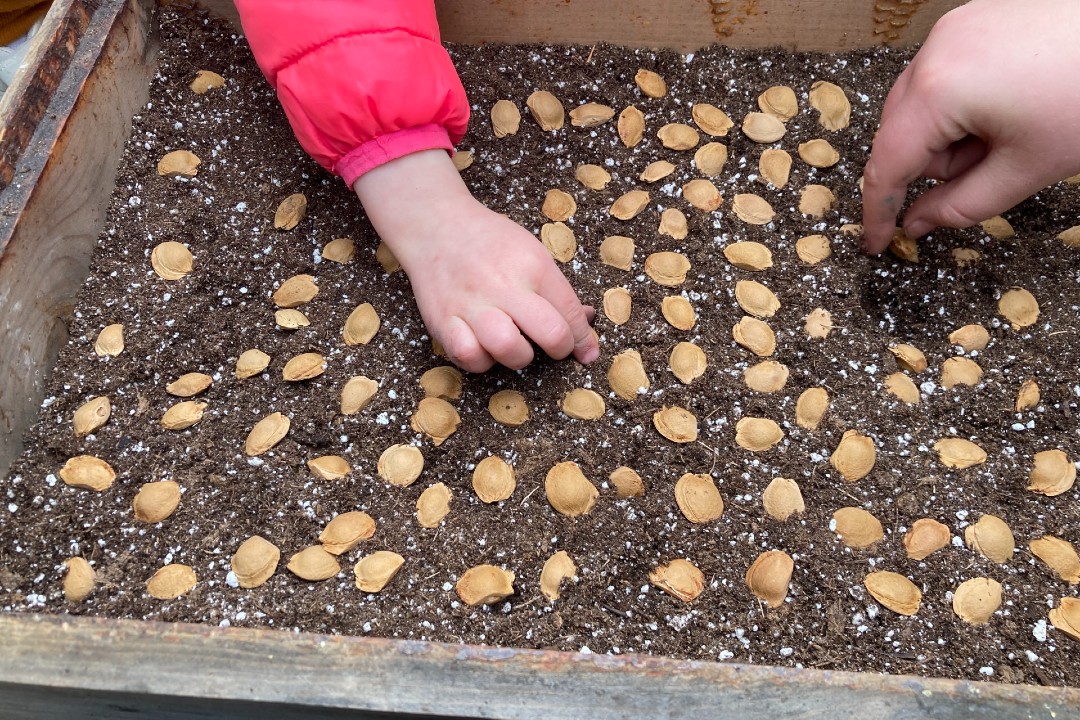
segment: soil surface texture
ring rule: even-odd
[[[1080,546],[1080,486],[1051,497],[1028,489],[1037,452],[1062,450],[1070,467],[1080,458],[1080,252],[1056,237],[1080,218],[1080,190],[1063,181],[1005,214],[1016,235],[999,240],[984,230],[940,231],[918,242],[918,262],[861,253],[859,180],[885,96],[912,53],[884,48],[829,56],[712,48],[689,55],[611,47],[450,47],[472,103],[472,121],[460,148],[474,154],[462,177],[480,200],[540,236],[546,191],[561,188],[577,201],[568,225],[578,246],[562,269],[584,301],[595,306],[602,356],[590,366],[541,359],[520,372],[503,369],[463,378],[457,430],[439,445],[409,424],[423,396],[420,375],[449,362],[434,353],[403,272],[387,272],[375,256],[378,240],[353,193],[304,154],[242,37],[222,24],[164,12],[161,61],[146,110],[136,117],[103,233],[37,424],[0,490],[0,610],[76,614],[605,653],[647,653],[682,658],[1061,685],[1080,678],[1080,645],[1050,624],[1047,614],[1078,589],[1030,552],[1029,543],[1048,534]],[[665,149],[656,133],[667,123],[695,124],[692,105],[715,104],[735,122],[727,136],[699,138],[727,145],[728,160],[712,180],[723,199],[717,210],[698,210],[683,197],[682,186],[700,175],[690,150]],[[306,582],[285,568],[291,555],[314,544],[329,520],[346,511],[365,511],[377,523],[374,535],[340,557],[341,571],[325,581]],[[781,304],[765,321],[775,335],[775,353],[759,357],[732,338],[744,314],[734,290],[745,279],[765,284]],[[763,91],[777,84],[793,88],[799,108],[779,142],[759,145],[739,128]],[[524,106],[531,92],[548,89],[569,110],[589,101],[612,107],[616,116],[597,126],[543,131]],[[544,485],[550,468],[572,460],[599,493],[591,513],[569,518],[552,509]],[[211,375],[203,420],[186,430],[165,430],[161,416],[178,401],[164,386],[190,371]],[[761,552],[786,552],[795,563],[784,601],[772,609],[751,592],[744,577]],[[468,606],[454,588],[467,569],[488,563],[514,572],[514,595],[489,605]],[[278,570],[259,588],[239,588],[230,557],[253,534],[281,548]],[[724,500],[719,519],[690,522],[676,503],[675,485],[686,473],[708,476]],[[313,275],[319,295],[298,308],[311,324],[292,331],[277,327],[271,295],[297,273]],[[968,624],[953,611],[954,591],[973,578],[990,578],[1002,587],[1000,606],[983,625]],[[878,570],[900,573],[922,593],[915,615],[900,615],[871,596],[863,578]],[[176,481],[183,493],[176,513],[156,524],[136,520],[131,503],[144,482]],[[489,455],[512,464],[517,485],[508,499],[486,505],[472,488],[472,470]],[[686,603],[650,583],[650,573],[677,558],[691,561],[704,575],[701,595]],[[376,470],[381,453],[396,443],[419,447],[425,463],[417,482],[403,488],[384,481]],[[116,482],[102,492],[67,486],[58,473],[69,457],[95,455],[115,468]],[[877,458],[866,477],[847,481],[829,460],[848,430],[869,438]],[[840,86],[851,103],[850,127],[826,131],[807,95],[818,79]],[[400,572],[377,594],[356,589],[353,564],[376,549],[403,556]],[[986,514],[1006,521],[1016,545],[997,563],[964,541],[967,531]],[[843,507],[862,508],[881,522],[883,537],[864,549],[846,546],[832,516]],[[612,393],[607,376],[615,356],[637,350],[649,384],[630,401]],[[797,482],[806,510],[780,522],[765,512],[762,492],[777,477]],[[164,601],[148,594],[147,579],[170,562],[191,566],[198,581],[182,596]],[[288,434],[263,456],[247,456],[244,442],[257,421],[277,411],[292,420]],[[907,557],[903,538],[921,517],[947,526],[945,546],[920,561]],[[151,250],[169,239],[188,247],[194,270],[168,282],[151,269]],[[698,439],[676,444],[656,431],[653,413],[674,405],[696,416]],[[646,274],[645,258],[662,251],[681,253],[691,264],[683,283],[663,287]],[[769,448],[754,452],[736,443],[736,425],[746,417],[772,420],[783,436]],[[348,346],[341,336],[346,317],[361,303],[371,303],[381,325],[369,343]],[[65,559],[86,558],[96,574],[95,589],[82,603],[64,598]],[[986,451],[985,462],[961,469],[944,464],[934,446],[945,437],[967,439]],[[679,342],[694,343],[708,360],[702,376],[684,384],[669,369],[669,355]],[[437,482],[450,489],[450,513],[433,529],[419,525],[416,500]],[[72,431],[75,409],[97,396],[108,396],[113,411],[106,425],[81,438]],[[517,427],[498,423],[489,411],[489,398],[503,389],[522,393],[529,419]],[[1038,302],[1038,319],[1020,328],[998,309],[1002,295],[1024,287]],[[757,272],[735,267],[723,251],[741,240],[761,243],[771,251],[772,266]],[[540,593],[541,568],[559,550],[577,567],[554,601]],[[598,420],[571,419],[559,409],[566,392],[592,388],[605,403]],[[371,403],[353,415],[340,412],[340,392],[348,379],[363,375],[379,383]],[[762,179],[758,160],[766,148],[783,148],[793,159],[788,183],[779,189]],[[815,430],[796,423],[796,402],[809,387],[826,389],[829,407]],[[773,393],[748,388],[743,372],[767,359],[782,363],[789,375]],[[159,176],[157,161],[177,148],[192,151],[203,160],[195,178]],[[286,361],[305,351],[324,355],[325,373],[299,383],[282,380]],[[600,243],[613,234],[632,238],[636,246],[629,272],[601,262]],[[497,100],[510,100],[523,114],[518,133],[497,139],[489,115]],[[776,211],[767,225],[748,224],[734,213],[734,198],[757,194]],[[815,169],[798,157],[799,144],[825,138],[841,156],[833,167]],[[294,192],[307,196],[307,215],[291,230],[274,229],[277,205]],[[820,218],[799,211],[802,191],[812,183],[830,188],[837,200]],[[631,104],[645,116],[644,139],[628,148],[617,134],[618,115]],[[618,326],[602,311],[605,290],[622,287],[633,298],[630,320]],[[635,188],[649,192],[647,207],[631,221],[611,217],[612,202]],[[975,385],[942,383],[946,361],[962,356],[983,370]],[[684,297],[697,315],[690,330],[677,330],[661,313],[668,296]],[[115,358],[94,353],[98,331],[121,322],[126,348]],[[623,465],[641,476],[645,494],[621,498],[608,475]],[[251,347],[271,356],[266,372],[238,380],[234,364]],[[971,323],[989,332],[985,350],[965,352],[948,335]],[[352,468],[343,479],[320,479],[306,462],[340,454]],[[799,258],[796,240],[824,234],[832,254],[814,265]],[[657,72],[669,86],[664,98],[644,96],[633,80],[641,68]],[[684,212],[689,228],[683,240],[658,232],[661,210]],[[322,258],[322,247],[335,238],[351,238],[356,256],[345,265]],[[597,164],[612,176],[604,189],[588,189],[575,179],[576,167]],[[923,351],[927,369],[904,369],[891,349],[902,342]],[[200,69],[220,73],[226,85],[197,96],[188,86]],[[919,402],[905,403],[885,387],[897,371],[911,379]],[[819,307],[832,315],[828,337],[809,337],[804,322]],[[657,159],[673,164],[672,174],[650,184],[638,178]],[[1018,390],[1032,379],[1041,395],[1032,407],[1016,412]]]

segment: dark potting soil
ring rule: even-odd
[[[625,286],[633,297],[632,318],[619,327],[598,312],[602,357],[590,366],[541,359],[520,373],[503,369],[465,377],[460,428],[439,447],[409,427],[424,371],[439,365],[402,272],[386,273],[374,257],[377,239],[352,192],[303,154],[243,38],[221,25],[167,12],[162,16],[162,56],[146,110],[136,117],[103,233],[37,424],[26,438],[26,451],[0,486],[0,609],[14,612],[69,613],[606,653],[650,653],[685,658],[1049,684],[1076,683],[1080,646],[1047,623],[1047,611],[1078,591],[1028,552],[1029,540],[1050,534],[1080,545],[1080,487],[1051,498],[1026,490],[1035,452],[1056,448],[1080,460],[1080,255],[1054,237],[1080,217],[1077,187],[1056,184],[1006,214],[1017,236],[997,241],[979,229],[939,232],[919,243],[919,262],[865,255],[841,226],[861,221],[858,182],[884,98],[911,52],[879,49],[827,56],[708,48],[690,56],[613,47],[451,47],[474,110],[463,144],[476,160],[462,175],[479,199],[538,234],[545,191],[559,187],[576,197],[577,254],[562,269],[585,301],[600,308],[605,289]],[[697,211],[680,196],[681,185],[696,176],[690,153],[664,149],[655,133],[665,122],[691,122],[691,105],[718,105],[737,123],[725,138],[730,158],[714,181],[725,198],[717,212]],[[760,359],[732,340],[732,326],[744,315],[733,294],[736,280],[757,279],[778,295],[775,356],[791,373],[778,393],[752,392],[742,373]],[[800,107],[778,144],[795,158],[788,186],[777,190],[758,179],[759,146],[738,129],[760,92],[777,83],[794,87]],[[614,122],[544,133],[525,111],[525,99],[536,89],[549,89],[569,109],[586,102],[639,107],[647,118],[644,140],[632,149],[621,144]],[[337,513],[362,509],[377,521],[375,536],[341,558],[342,572],[326,582],[303,582],[284,567]],[[552,465],[573,460],[601,493],[592,513],[563,518],[546,501],[543,478]],[[212,375],[203,422],[185,431],[164,431],[159,418],[175,401],[164,385],[194,370]],[[941,364],[961,352],[946,336],[969,322],[983,324],[992,338],[985,351],[969,354],[986,373],[976,386],[941,387]],[[770,610],[744,584],[746,570],[766,550],[785,550],[795,561],[786,602]],[[726,501],[722,518],[697,526],[679,513],[672,487],[684,473],[709,473]],[[277,573],[261,588],[237,588],[229,560],[241,542],[257,533],[283,550]],[[466,569],[485,562],[514,571],[516,594],[492,606],[468,607],[453,589]],[[1004,587],[1001,607],[984,626],[967,625],[951,610],[952,591],[974,577],[991,577]],[[314,275],[320,294],[303,308],[311,326],[290,332],[276,327],[271,293],[298,272]],[[903,617],[874,601],[862,583],[867,572],[898,571],[923,591],[918,614]],[[994,563],[963,543],[964,529],[987,513],[1006,520],[1018,543],[1008,562]],[[471,468],[489,454],[512,463],[519,484],[509,500],[487,506],[471,490]],[[846,482],[828,461],[844,433],[852,428],[872,438],[878,458],[869,476]],[[913,376],[922,402],[906,405],[885,390],[885,377],[899,369],[889,346],[900,341],[924,350],[930,368]],[[177,512],[159,524],[138,523],[131,502],[143,482],[176,480],[184,492]],[[421,479],[405,489],[387,484],[375,472],[380,453],[395,443],[416,443],[426,459]],[[704,572],[705,592],[687,604],[649,585],[650,571],[680,557]],[[829,525],[843,506],[864,507],[882,522],[885,538],[866,549],[848,549]],[[95,454],[116,468],[116,484],[100,493],[64,486],[57,473],[68,457]],[[806,97],[818,79],[842,86],[853,106],[850,128],[825,132]],[[613,356],[629,348],[639,351],[652,386],[632,402],[611,394],[606,377]],[[378,595],[355,589],[352,564],[379,548],[405,557],[400,574]],[[901,539],[922,516],[947,524],[953,542],[922,561],[907,559]],[[194,253],[195,271],[180,281],[164,282],[151,270],[150,249],[163,240],[181,241]],[[765,515],[761,492],[777,476],[799,482],[806,512],[781,523]],[[292,418],[291,432],[269,453],[253,460],[244,454],[244,440],[256,421],[275,410]],[[182,598],[157,601],[145,591],[148,577],[173,561],[194,567],[199,582]],[[657,434],[651,415],[666,404],[688,408],[700,422],[699,442],[677,445]],[[735,424],[742,417],[772,418],[786,433],[778,445],[757,454],[735,444]],[[693,266],[681,288],[661,288],[643,273],[647,255],[678,250]],[[62,595],[63,561],[75,555],[91,561],[99,584],[83,603],[68,603]],[[1042,311],[1035,325],[1015,330],[997,309],[1000,295],[1015,285],[1031,291]],[[932,446],[943,437],[969,438],[987,451],[986,463],[962,470],[943,466]],[[373,304],[383,325],[369,345],[346,346],[340,336],[345,317],[362,301]],[[437,529],[424,529],[414,518],[419,493],[439,481],[454,493],[450,513]],[[668,354],[680,340],[696,343],[709,359],[705,374],[687,386],[668,370]],[[532,415],[520,428],[497,424],[487,410],[489,396],[505,388],[523,392]],[[558,409],[566,390],[593,387],[608,406],[598,421],[571,420]],[[721,250],[742,239],[769,246],[775,265],[760,274],[735,268]],[[90,437],[74,437],[73,410],[99,394],[111,398],[112,418]],[[539,593],[540,568],[560,549],[578,566],[555,602]],[[832,404],[816,431],[795,424],[795,401],[806,388],[826,387]],[[357,374],[381,385],[370,406],[352,416],[339,413],[340,387]],[[759,194],[777,210],[771,225],[749,226],[732,213],[732,197],[741,191]],[[638,246],[630,273],[600,263],[599,242],[614,234],[631,236]],[[155,163],[173,149],[191,149],[204,163],[192,179],[159,177]],[[307,350],[325,355],[327,372],[303,383],[282,382],[285,361]],[[839,201],[821,220],[799,213],[800,190],[812,182],[830,187]],[[495,139],[488,114],[498,99],[511,99],[525,115],[517,135]],[[826,137],[842,156],[835,167],[814,170],[797,157],[798,143]],[[698,313],[692,331],[676,331],[660,314],[662,297],[682,293]],[[273,229],[277,203],[295,191],[307,194],[309,213],[293,231]],[[650,206],[631,222],[609,216],[612,200],[635,187],[650,191]],[[319,480],[305,461],[328,453],[345,456],[354,470],[341,481]],[[828,236],[833,255],[816,266],[799,260],[793,244],[811,233]],[[607,477],[624,464],[644,478],[645,496],[619,499]],[[256,347],[273,357],[265,374],[241,381],[233,373],[238,355]],[[113,359],[92,351],[98,331],[123,322],[126,350]],[[670,85],[666,98],[645,98],[632,80],[639,67],[657,71]],[[678,207],[690,220],[685,241],[657,233],[659,212]],[[614,178],[603,191],[586,190],[573,176],[582,162],[602,165]],[[355,240],[356,258],[345,266],[321,259],[320,248],[338,236]],[[803,319],[814,308],[830,310],[836,328],[824,340],[807,337]],[[197,97],[187,86],[200,68],[223,74],[226,87]],[[1029,378],[1042,389],[1038,407],[1014,413],[1017,390]],[[649,186],[637,178],[649,161],[672,161],[675,174]],[[975,248],[982,258],[961,266],[950,251]]]

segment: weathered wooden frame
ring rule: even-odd
[[[897,720],[921,717],[1080,718],[1080,690],[685,661],[639,656],[605,656],[104,619],[0,614],[0,718],[140,717],[367,718],[398,717],[619,718],[704,716],[775,720],[856,716]],[[56,0],[28,57],[29,64],[0,105],[0,477],[19,450],[19,438],[37,411],[48,370],[67,335],[64,323],[98,237],[132,115],[145,104],[156,53],[153,0]],[[455,41],[609,42],[693,49],[717,40],[744,47],[779,45],[794,49],[834,50],[886,42],[909,43],[924,38],[934,20],[959,0],[621,0],[616,14],[604,0],[445,0],[438,3],[444,38]],[[227,0],[200,0],[197,4],[236,19]]]

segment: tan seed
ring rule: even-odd
[[[455,432],[460,423],[460,418],[455,408],[443,399],[427,397],[421,400],[416,411],[410,419],[410,424],[413,430],[428,435],[436,446],[440,445],[451,435]]]
[[[518,390],[504,390],[491,395],[488,405],[489,412],[495,421],[501,424],[514,427],[519,426],[529,419],[529,409],[524,397]]]
[[[759,112],[750,112],[744,119],[742,126],[743,133],[754,142],[765,144],[770,144],[778,141],[786,134],[786,128],[783,122],[774,116]]]
[[[377,465],[377,471],[380,477],[391,484],[400,487],[406,487],[412,484],[419,477],[423,470],[425,462],[421,450],[415,446],[404,444],[394,444],[389,447],[380,455]]]
[[[314,476],[326,481],[336,481],[344,478],[353,470],[346,459],[338,455],[326,455],[313,458],[307,461],[307,466]]]
[[[351,312],[343,327],[343,337],[346,344],[351,346],[367,344],[374,337],[381,325],[381,321],[373,306],[369,303],[362,303]]]
[[[1038,384],[1032,379],[1026,379],[1019,388],[1014,408],[1017,413],[1037,407],[1041,400],[1041,393]]]
[[[802,514],[806,510],[801,490],[797,482],[791,479],[777,477],[772,480],[763,493],[762,500],[765,511],[772,518],[779,521],[785,521],[794,514]]]
[[[343,415],[353,415],[368,405],[380,387],[376,381],[364,376],[355,376],[350,378],[342,388],[340,402],[340,410]]]
[[[647,192],[642,190],[632,190],[619,197],[610,207],[610,214],[615,217],[621,220],[630,220],[637,216],[649,204],[649,196]]]
[[[488,456],[477,464],[472,475],[472,487],[482,502],[490,504],[509,499],[516,487],[516,479],[513,466],[496,456]]]
[[[911,379],[911,378],[902,372],[896,372],[886,377],[885,384],[887,391],[903,402],[909,404],[918,404],[921,400],[921,394],[919,389]]]
[[[687,218],[683,212],[676,208],[666,208],[661,215],[661,221],[658,230],[660,234],[669,236],[677,240],[681,240],[687,237],[689,231]]]
[[[828,141],[818,138],[798,145],[798,153],[801,159],[809,165],[818,168],[826,168],[831,167],[839,162],[840,156],[836,150]]]
[[[194,372],[185,374],[166,386],[166,391],[171,394],[180,397],[192,397],[204,391],[211,385],[213,381],[211,377],[202,373]]]
[[[777,392],[783,389],[786,384],[789,374],[787,366],[773,360],[765,360],[750,367],[745,370],[743,376],[744,381],[751,390],[767,393]]]
[[[684,384],[690,384],[704,373],[707,367],[707,357],[702,349],[692,343],[683,341],[677,344],[673,349],[669,357],[669,365],[674,375]]]
[[[481,564],[468,569],[456,583],[455,590],[462,602],[470,606],[489,605],[497,603],[514,594],[513,584],[515,577],[513,572],[488,564]]]
[[[289,278],[283,282],[273,294],[272,299],[279,308],[294,308],[309,302],[318,294],[319,289],[311,275],[305,274],[299,274]]]
[[[430,529],[437,528],[441,522],[449,513],[452,494],[444,483],[440,482],[425,489],[418,499],[416,505],[416,515],[418,523],[423,527]]]
[[[707,103],[697,103],[692,106],[691,114],[694,121],[703,132],[714,137],[725,137],[730,129],[735,125],[727,114],[715,106]]]
[[[450,158],[456,170],[460,173],[472,166],[475,160],[475,156],[472,150],[456,150]]]
[[[883,606],[901,615],[912,616],[917,613],[921,605],[922,593],[908,578],[898,573],[887,571],[878,571],[867,574],[864,579],[864,585],[873,597]]]
[[[633,147],[640,143],[643,138],[645,126],[644,117],[643,113],[631,104],[620,113],[617,123],[617,129],[620,139],[626,147]]]
[[[976,577],[963,582],[954,590],[952,605],[954,613],[965,622],[974,625],[986,624],[1000,606],[1002,598],[1002,587],[998,581],[987,577]]]
[[[144,483],[133,499],[133,510],[136,520],[147,523],[155,523],[160,522],[171,516],[178,506],[181,498],[180,486],[175,482],[170,480]]]
[[[237,579],[239,586],[245,588],[252,588],[260,586],[266,582],[275,572],[280,558],[280,551],[275,545],[259,535],[255,535],[250,537],[241,544],[231,558],[231,568]]]
[[[107,422],[111,415],[111,404],[107,396],[99,396],[93,398],[82,405],[76,410],[73,416],[73,422],[74,432],[77,437],[81,437],[93,433]]]
[[[934,444],[934,448],[938,453],[940,461],[948,467],[958,469],[963,469],[984,463],[987,457],[986,453],[980,446],[970,441],[960,438],[944,438],[939,440]]]
[[[688,300],[681,296],[668,296],[662,299],[662,313],[666,321],[673,327],[679,330],[688,331],[693,328],[697,320],[696,313]]]
[[[897,257],[903,260],[914,263],[919,262],[919,258],[917,240],[908,236],[902,228],[895,228],[888,250]]]
[[[798,113],[798,104],[794,90],[787,86],[779,85],[770,87],[757,97],[757,103],[762,112],[772,115],[783,122],[787,122]]]
[[[287,565],[287,569],[301,579],[314,582],[323,581],[336,576],[341,570],[340,565],[336,557],[330,553],[321,545],[312,545],[294,554],[290,559]]]
[[[745,315],[733,328],[732,332],[733,338],[736,342],[760,357],[767,357],[772,355],[776,349],[775,335],[772,330],[765,322]]]
[[[784,188],[788,183],[793,162],[790,154],[781,149],[770,148],[763,151],[759,160],[759,172],[771,185],[777,188]]]
[[[1061,449],[1052,449],[1035,453],[1033,465],[1027,489],[1046,496],[1057,496],[1069,491],[1074,486],[1076,478],[1076,466]]]
[[[983,221],[980,224],[983,231],[988,235],[999,240],[1011,238],[1016,234],[1011,224],[1002,216],[998,215]]]
[[[728,150],[726,146],[717,142],[709,142],[699,148],[695,153],[693,162],[698,171],[705,176],[714,176],[719,174],[722,170],[728,157]]]
[[[677,443],[685,443],[694,442],[698,436],[698,424],[696,416],[684,408],[677,406],[666,406],[653,414],[653,423],[658,432],[670,441]]]
[[[768,269],[773,265],[771,252],[768,247],[760,243],[751,241],[735,242],[726,246],[723,252],[728,261],[741,269],[751,271],[760,271]]]
[[[172,241],[165,241],[155,246],[151,254],[151,263],[153,270],[164,280],[180,280],[193,270],[193,255],[185,246],[178,242]]]
[[[356,578],[355,585],[359,590],[369,593],[377,593],[384,589],[400,570],[404,563],[404,558],[397,553],[385,550],[380,550],[365,556],[355,564],[354,571]]]
[[[198,156],[187,150],[182,149],[169,152],[160,159],[157,165],[158,176],[171,177],[193,177],[197,175],[201,160]]]
[[[565,113],[563,105],[554,95],[547,91],[541,90],[532,93],[527,99],[526,104],[532,116],[543,131],[552,131],[561,129],[564,125]]]
[[[402,269],[400,263],[386,244],[380,240],[375,253],[376,260],[387,274],[392,274]]]
[[[846,546],[854,548],[865,548],[883,539],[884,533],[880,521],[870,513],[860,508],[852,507],[845,507],[836,511],[833,515],[835,531]]]
[[[542,595],[553,601],[559,599],[561,585],[564,580],[575,577],[577,571],[577,567],[565,551],[559,551],[550,557],[543,566],[540,577],[540,584]]]
[[[964,248],[954,248],[950,251],[959,267],[965,267],[972,264],[982,258],[981,253],[971,248]]]
[[[723,515],[724,503],[719,491],[711,477],[706,474],[698,474],[686,473],[677,481],[674,492],[677,505],[684,516],[691,522],[697,524],[704,524],[718,519]]]
[[[614,109],[608,106],[602,104],[589,102],[576,107],[569,112],[571,123],[574,127],[592,128],[603,124],[610,120],[614,115]]]
[[[929,518],[920,518],[915,521],[904,537],[903,542],[907,557],[917,561],[921,561],[931,554],[949,545],[951,538],[951,534],[947,526],[936,520]]]
[[[733,202],[733,212],[743,221],[753,225],[765,225],[771,222],[775,216],[772,206],[763,198],[757,195],[744,193],[735,195]]]
[[[717,209],[722,204],[722,197],[719,191],[713,183],[705,179],[698,178],[690,181],[682,187],[683,197],[694,207],[707,213]]]
[[[605,237],[600,246],[599,253],[602,262],[606,265],[626,271],[631,270],[635,249],[634,239],[624,236],[614,235]]]
[[[794,568],[794,560],[785,552],[772,550],[761,553],[752,564],[745,575],[745,582],[753,594],[758,598],[766,602],[769,607],[774,609],[783,605]]]
[[[988,332],[982,325],[976,324],[968,324],[952,332],[948,337],[950,344],[961,346],[965,352],[981,351],[985,349],[989,343],[990,338]]]
[[[752,280],[738,280],[735,287],[735,298],[744,311],[751,315],[761,318],[772,317],[781,307],[779,300],[765,285]]]
[[[199,423],[203,418],[207,403],[194,401],[182,401],[168,408],[163,415],[160,422],[165,429],[178,431],[189,428]]]
[[[971,548],[990,560],[997,563],[1005,563],[1010,560],[1015,550],[1015,540],[1012,532],[1008,525],[999,517],[987,514],[980,517],[978,521],[966,528],[964,536],[966,544]]]
[[[657,136],[665,148],[678,151],[683,151],[695,148],[700,143],[700,137],[696,130],[688,125],[681,123],[670,123],[665,125],[658,131]]]
[[[846,430],[839,444],[830,457],[830,464],[849,482],[860,480],[870,473],[876,462],[876,448],[872,439],[854,430]]]
[[[696,599],[704,590],[705,582],[703,573],[688,560],[678,558],[665,565],[661,565],[650,572],[649,579],[650,583],[678,599],[688,603]]]
[[[812,387],[801,393],[796,404],[796,422],[801,427],[812,431],[817,429],[829,407],[830,399],[827,391],[820,387]]]
[[[197,578],[193,569],[188,565],[173,563],[160,568],[147,582],[147,591],[154,598],[164,600],[175,599],[189,592],[197,582]]]
[[[655,283],[668,287],[677,287],[685,281],[687,274],[691,268],[691,264],[685,256],[679,253],[668,251],[662,251],[648,255],[645,262],[645,272]]]
[[[88,561],[80,557],[73,557],[64,561],[66,571],[62,586],[64,596],[66,601],[74,603],[80,602],[90,595],[94,588],[95,582],[95,573]]]
[[[68,486],[100,492],[110,488],[115,480],[116,474],[112,467],[106,462],[94,456],[81,455],[69,458],[58,473],[62,481]]]
[[[639,474],[632,469],[626,466],[620,466],[609,474],[609,480],[615,487],[618,498],[638,497],[645,495],[645,489],[643,481]]]
[[[274,225],[276,229],[288,231],[294,229],[307,214],[307,197],[302,193],[295,193],[282,200],[275,212]]]
[[[200,95],[204,94],[212,89],[218,89],[224,87],[225,83],[225,79],[217,73],[207,70],[199,70],[189,86],[193,93]]]
[[[1061,597],[1059,607],[1051,609],[1049,613],[1049,619],[1054,627],[1076,641],[1080,641],[1080,599],[1071,597]]]
[[[450,401],[455,401],[460,399],[462,393],[463,377],[461,371],[452,366],[439,366],[427,370],[421,377],[419,381],[426,397],[435,397]]]
[[[644,182],[653,183],[668,176],[676,170],[675,166],[668,161],[660,160],[650,163],[640,175],[639,179]]]
[[[921,350],[910,344],[902,343],[894,344],[889,347],[890,352],[894,355],[899,366],[914,373],[920,373],[927,369],[928,365],[925,355]]]
[[[294,356],[284,365],[282,376],[285,381],[292,382],[297,382],[313,378],[323,374],[327,366],[324,357],[315,351]]]
[[[837,199],[831,189],[822,185],[812,184],[804,187],[800,192],[799,212],[814,218],[821,218],[834,207]]]
[[[593,164],[582,164],[577,167],[575,171],[575,178],[583,185],[587,188],[594,190],[603,190],[612,178],[610,174],[600,166]]]
[[[501,138],[514,135],[519,131],[521,118],[520,109],[511,101],[503,99],[497,101],[492,107],[490,115],[493,131],[496,138]]]
[[[603,398],[593,390],[582,388],[576,388],[565,393],[559,404],[560,410],[569,417],[580,420],[596,420],[604,415],[606,408]]]
[[[1051,535],[1046,535],[1030,541],[1029,548],[1032,553],[1054,571],[1059,578],[1071,584],[1080,583],[1080,558],[1075,547],[1070,542]]]
[[[946,359],[942,366],[941,381],[942,387],[947,390],[959,385],[976,386],[980,382],[983,372],[978,364],[968,358],[955,356]]]
[[[1040,313],[1038,302],[1030,292],[1022,288],[1014,287],[1003,294],[998,304],[1000,313],[1016,328],[1023,328],[1035,323]]]
[[[850,120],[851,106],[843,90],[834,84],[820,80],[814,82],[809,93],[809,102],[812,107],[819,111],[819,124],[827,130],[835,131],[848,127]]]
[[[603,297],[603,309],[606,317],[615,325],[622,325],[629,321],[632,310],[632,297],[627,289],[619,287],[606,290]]]
[[[555,260],[564,263],[570,262],[576,254],[577,248],[576,238],[572,230],[563,222],[555,222],[553,223],[545,223],[541,228],[540,235],[541,241]]]
[[[552,507],[559,513],[568,517],[576,517],[589,513],[593,508],[599,494],[596,488],[585,476],[578,465],[571,461],[564,461],[553,466],[545,476],[545,494]]]
[[[110,356],[115,357],[122,353],[125,347],[123,334],[124,328],[124,324],[111,324],[102,329],[99,333],[95,341],[95,354],[100,357]]]
[[[745,449],[755,452],[761,452],[770,449],[783,439],[784,433],[776,422],[768,418],[744,417],[736,423],[736,443]]]
[[[335,239],[326,244],[321,251],[321,257],[326,260],[340,264],[346,264],[352,261],[355,254],[355,246],[352,239],[343,237]]]
[[[664,79],[660,75],[653,71],[645,69],[639,69],[635,75],[635,83],[642,93],[648,97],[653,98],[659,98],[664,97],[667,93],[667,85]]]
[[[829,258],[832,254],[831,247],[831,243],[827,237],[823,235],[818,234],[800,238],[796,243],[796,250],[797,254],[802,261],[812,265],[817,264]]]
[[[616,355],[613,359],[607,375],[609,386],[620,397],[629,401],[635,400],[639,394],[647,391],[650,386],[650,381],[644,369],[640,353],[634,350],[627,350]]]
[[[575,199],[569,194],[564,191],[557,189],[551,189],[546,192],[545,199],[541,210],[543,214],[551,220],[557,222],[562,222],[567,220],[577,211],[577,205]]]
[[[1056,237],[1063,242],[1066,247],[1075,248],[1080,247],[1080,225],[1076,225],[1058,234]]]
[[[245,453],[252,457],[261,455],[267,452],[277,444],[288,432],[290,425],[290,419],[278,411],[265,417],[257,423],[249,433],[245,442]]]
[[[831,313],[822,308],[816,308],[809,313],[805,319],[804,330],[810,338],[821,339],[827,338],[834,326],[833,325]]]
[[[294,309],[283,309],[275,312],[275,323],[280,327],[284,329],[294,330],[302,327],[306,327],[310,325],[310,321],[301,311]]]

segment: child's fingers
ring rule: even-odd
[[[546,300],[538,295],[532,295],[520,300],[512,307],[506,309],[522,333],[533,341],[549,356],[554,359],[562,359],[571,354],[575,347],[575,338],[566,319]]]
[[[489,353],[483,347],[470,326],[461,318],[454,316],[447,319],[442,331],[441,343],[450,360],[459,367],[470,372],[481,373],[486,371],[494,365],[495,361]]]
[[[534,358],[532,347],[512,318],[500,309],[490,306],[477,309],[469,318],[468,323],[483,349],[497,362],[512,369],[521,369],[528,365]]]
[[[562,274],[556,270],[544,278],[539,289],[539,294],[551,304],[567,323],[573,336],[573,355],[580,362],[586,364],[596,359],[600,354],[598,342],[590,324],[595,312],[591,306],[583,306],[570,284]]]

